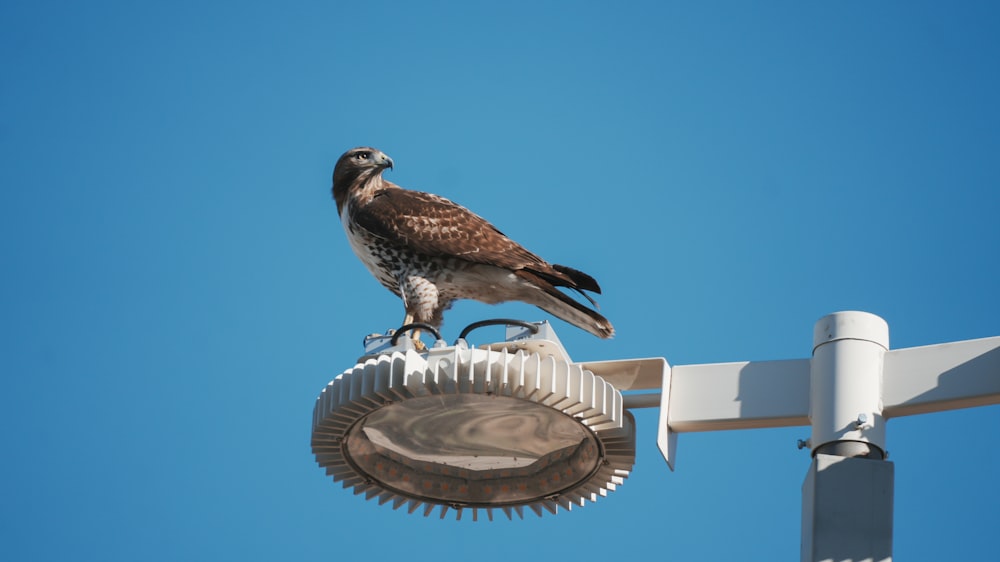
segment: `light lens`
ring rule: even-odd
[[[576,486],[591,477],[601,465],[601,451],[598,441],[590,430],[577,420],[550,407],[513,397],[459,394],[423,396],[385,406],[364,417],[348,431],[345,452],[348,462],[386,488],[409,496],[432,501],[468,505],[493,506],[524,502],[549,497]]]

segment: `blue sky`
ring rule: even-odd
[[[993,3],[506,2],[502,3],[396,2],[14,2],[0,5],[0,214],[3,483],[0,494],[0,558],[7,560],[293,560],[371,556],[437,560],[631,556],[697,560],[796,560],[799,546],[800,489],[810,458],[794,446],[809,428],[681,435],[676,472],[669,473],[655,447],[655,410],[638,411],[639,451],[633,475],[619,490],[581,510],[512,522],[426,519],[355,497],[322,474],[308,448],[313,401],[325,384],[359,356],[361,336],[397,326],[403,308],[351,255],[329,194],[332,163],[349,147],[372,144],[394,157],[393,182],[446,196],[478,212],[539,255],[593,274],[605,289],[599,303],[618,331],[606,342],[558,321],[554,327],[576,361],[661,356],[676,364],[808,357],[816,319],[845,308],[869,311],[887,319],[893,348],[999,335],[1000,159],[1000,14]],[[887,445],[895,466],[895,554],[899,560],[980,559],[995,552],[999,406],[890,420]],[[531,306],[460,303],[446,315],[445,338],[483,317],[547,318]]]

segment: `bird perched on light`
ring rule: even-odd
[[[393,167],[392,158],[372,147],[358,147],[345,152],[334,167],[332,191],[343,226],[352,249],[379,282],[403,300],[405,311],[404,325],[419,321],[440,328],[443,313],[458,299],[470,299],[491,304],[509,301],[526,302],[601,338],[610,338],[615,334],[611,323],[600,314],[565,294],[558,287],[575,290],[596,306],[596,302],[583,291],[602,292],[595,278],[575,269],[547,262],[509,238],[487,221],[465,208],[437,195],[405,189],[381,177],[384,171]]]

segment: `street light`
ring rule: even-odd
[[[491,519],[496,508],[510,518],[528,508],[538,514],[581,506],[615,489],[628,475],[635,458],[635,430],[633,416],[624,410],[620,391],[591,372],[571,363],[548,324],[520,328],[525,335],[482,349],[470,349],[462,338],[455,346],[438,346],[420,355],[407,337],[385,348],[385,340],[396,341],[390,336],[369,338],[367,347],[379,350],[330,382],[318,398],[314,413],[312,446],[318,462],[345,487],[398,508],[407,503],[410,514],[422,507],[425,516],[439,506],[441,518],[452,508],[459,519],[469,509],[476,520],[481,510]]]
[[[546,322],[533,325],[512,321],[505,341],[472,350],[462,338],[450,348],[440,341],[431,350],[418,354],[409,339],[383,335],[366,340],[368,355],[331,382],[316,401],[313,425],[313,450],[320,465],[345,487],[398,508],[407,503],[411,513],[424,505],[425,516],[440,505],[442,518],[449,509],[478,511],[500,509],[509,517],[527,507],[539,514],[595,500],[623,482],[635,460],[635,430],[630,408],[660,407],[656,441],[671,471],[675,465],[678,433],[809,425],[813,432],[799,447],[811,449],[813,459],[803,485],[801,560],[892,560],[893,464],[885,459],[886,421],[896,417],[1000,403],[1000,336],[890,351],[888,326],[883,319],[865,312],[848,311],[827,315],[815,323],[812,357],[804,359],[671,366],[662,358],[573,363]]]

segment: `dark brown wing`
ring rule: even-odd
[[[572,277],[554,268],[543,260],[506,236],[489,222],[465,208],[437,195],[397,188],[389,188],[380,192],[367,204],[355,208],[351,218],[354,223],[381,238],[425,255],[455,258],[514,270],[528,268],[547,276],[553,276],[561,281],[560,285],[573,284]]]

